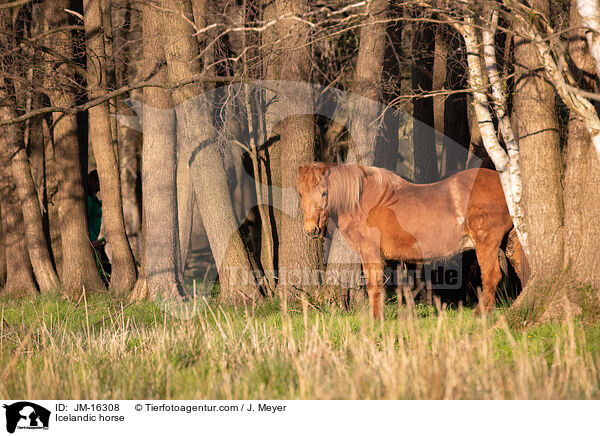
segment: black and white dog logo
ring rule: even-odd
[[[43,407],[31,402],[22,401],[7,405],[2,406],[6,409],[6,428],[9,433],[14,433],[16,429],[48,429],[50,416],[51,412]]]

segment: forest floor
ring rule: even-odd
[[[517,331],[509,328],[503,320],[501,307],[488,317],[474,317],[471,309],[438,310],[428,306],[407,307],[388,304],[384,324],[370,321],[363,306],[349,312],[336,307],[320,307],[311,304],[270,302],[246,307],[222,306],[210,299],[195,299],[182,308],[166,308],[150,302],[129,305],[104,295],[89,295],[76,304],[50,296],[19,300],[0,299],[0,397],[35,399],[457,399],[575,399],[600,398],[600,325],[585,326],[577,318],[568,322],[543,325]]]

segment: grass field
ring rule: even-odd
[[[153,303],[143,303],[129,306],[104,296],[90,296],[74,304],[53,296],[19,301],[1,299],[0,350],[0,397],[36,399],[438,399],[574,399],[599,398],[600,325],[583,326],[577,319],[560,324],[550,324],[519,331],[510,330],[502,320],[502,308],[487,318],[475,318],[471,309],[438,311],[430,307],[387,307],[385,324],[369,321],[364,308],[350,311],[298,303],[281,306],[275,301],[251,307],[223,307],[209,300],[197,300],[182,309],[166,309]]]

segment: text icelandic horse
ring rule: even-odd
[[[489,310],[495,306],[495,292],[502,275],[499,264],[498,253],[503,240],[507,237],[506,254],[523,284],[526,273],[526,260],[512,223],[498,175],[495,171],[487,169],[469,169],[438,182],[429,184],[412,184],[388,170],[352,164],[335,165],[316,162],[299,168],[297,186],[304,215],[304,232],[311,237],[323,237],[330,214],[337,215],[338,227],[350,247],[360,255],[367,286],[372,315],[379,320],[383,315],[383,272],[385,260],[399,260],[409,262],[420,262],[446,258],[462,251],[475,249],[482,276],[483,297],[480,303],[484,310]]]

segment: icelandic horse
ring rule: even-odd
[[[413,184],[388,170],[354,164],[328,164],[316,162],[300,166],[296,183],[304,216],[304,233],[313,238],[324,237],[330,213],[337,215],[338,227],[352,249],[360,255],[367,287],[372,316],[376,319],[383,318],[383,270],[385,260],[398,260],[415,263],[447,258],[466,250],[475,249],[482,276],[483,296],[480,304],[486,312],[494,308],[496,288],[502,276],[498,256],[502,242],[507,235],[506,255],[524,286],[527,273],[527,262],[513,226],[498,175],[495,171],[482,168],[465,170],[438,182],[427,184]]]

